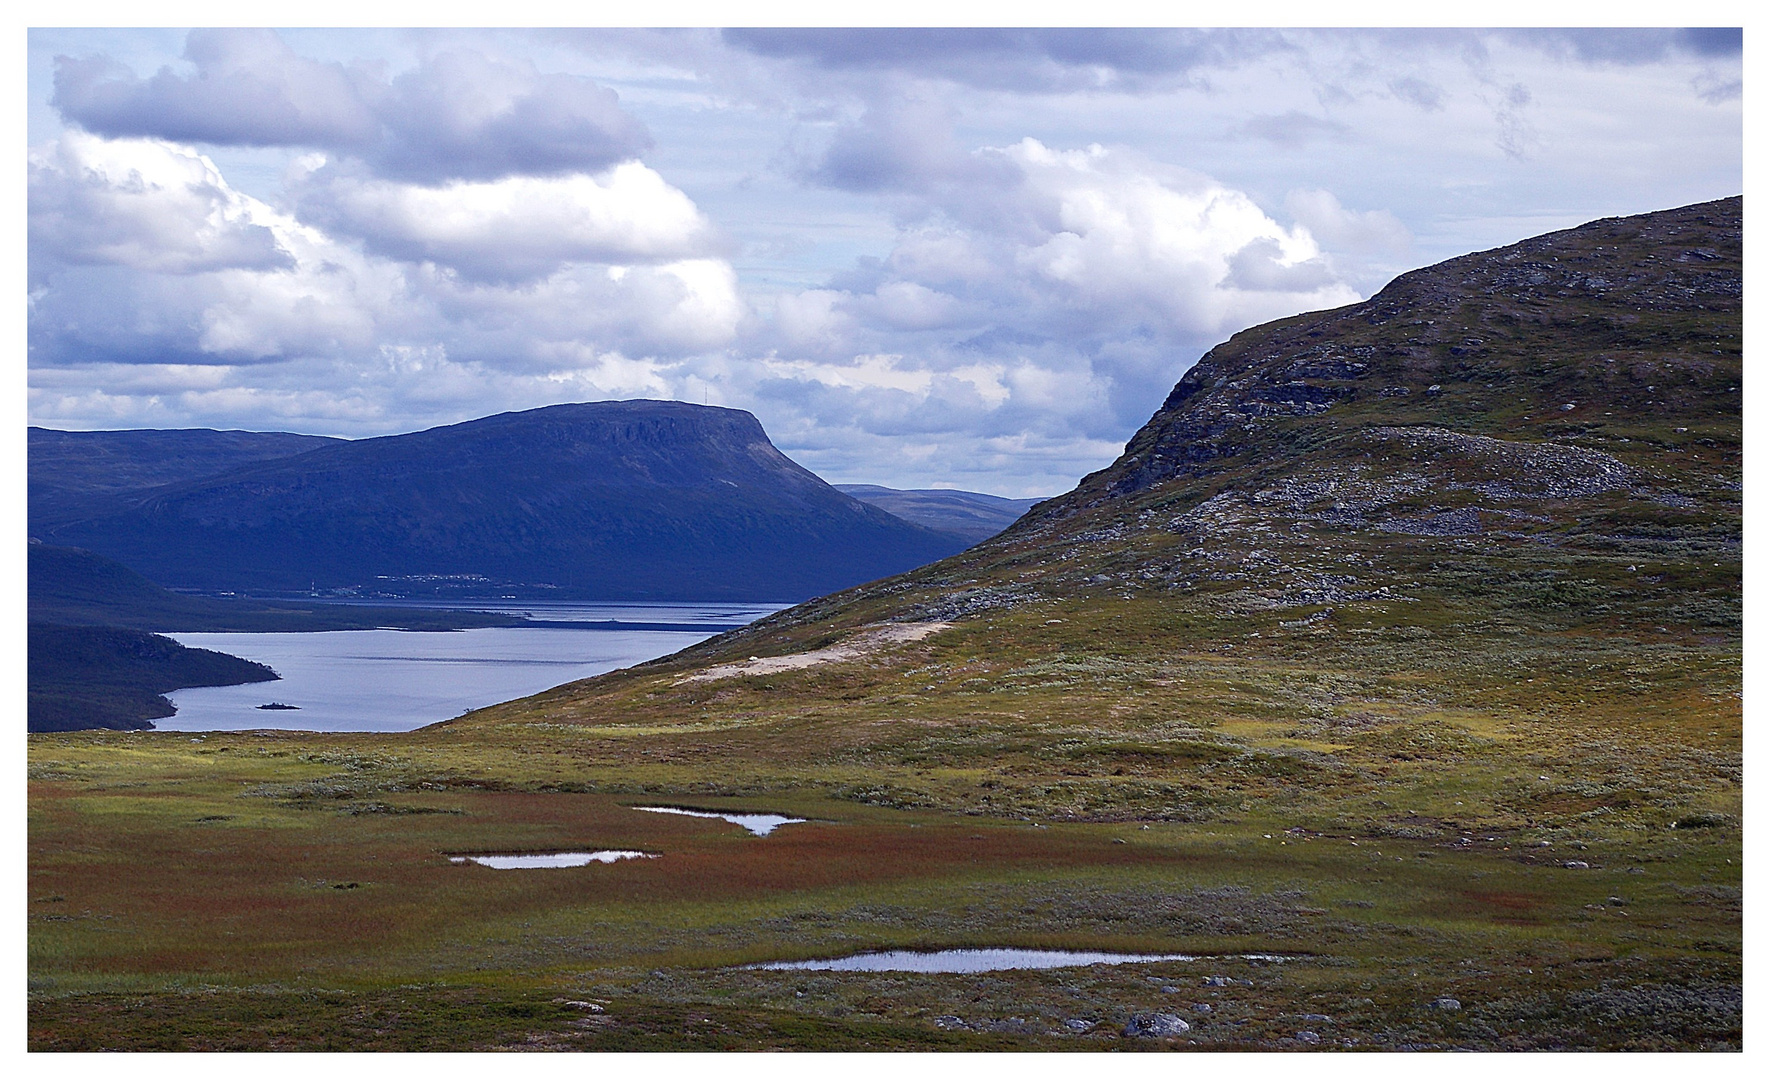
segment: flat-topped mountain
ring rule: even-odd
[[[895,573],[951,553],[964,545],[849,498],[779,453],[750,413],[664,400],[571,404],[505,414],[405,435],[331,443],[293,456],[244,464],[213,476],[117,495],[102,512],[38,525],[32,532],[45,542],[95,550],[170,588],[272,592],[347,590],[360,595],[415,596],[512,595],[615,599],[798,599]]]
[[[968,544],[977,543],[1001,532],[1042,499],[1012,499],[988,494],[950,489],[899,489],[867,484],[834,484],[842,492],[912,523],[957,536]]]

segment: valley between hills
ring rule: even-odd
[[[674,655],[404,734],[73,732],[29,736],[29,1040],[33,1050],[356,1049],[1739,1050],[1742,1037],[1742,199],[1588,224],[1407,273],[1364,303],[1252,327],[1202,357],[1113,464],[984,542],[920,567],[828,593]],[[966,974],[764,969],[760,963],[956,947],[1085,948],[1188,959]],[[656,855],[565,870],[500,871],[452,858],[594,849]],[[235,496],[212,486],[130,512],[130,543],[161,554],[157,520]],[[636,811],[657,806],[803,817],[763,837],[714,819]]]

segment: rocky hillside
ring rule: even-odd
[[[1423,836],[1571,821],[1590,812],[1659,828],[1691,808],[1737,812],[1741,615],[1741,200],[1734,199],[1583,226],[1408,273],[1365,303],[1252,328],[1214,349],[1190,369],[1119,460],[992,539],[948,560],[794,608],[656,663],[487,711],[459,722],[480,732],[535,718],[599,723],[637,709],[651,719],[740,724],[748,739],[727,738],[726,775],[774,776],[784,760],[848,779],[856,798],[983,812],[1198,820],[1256,812],[1269,797],[1346,828],[1403,828],[1385,788],[1435,787],[1460,768],[1512,784],[1465,814],[1421,793],[1442,815],[1404,826]],[[942,625],[913,644],[880,647],[877,626],[901,622]],[[761,657],[710,698],[688,674]],[[792,667],[791,656],[837,656],[865,644],[866,664]]]
[[[206,478],[119,495],[98,512],[42,525],[36,533],[44,542],[86,548],[123,563],[161,585],[207,590],[439,597],[502,595],[567,598],[796,600],[898,572],[957,551],[963,544],[848,498],[779,453],[750,413],[671,402],[633,401],[564,405],[496,416],[407,435],[335,443],[300,455],[249,464]]]
[[[1254,327],[1212,350],[1189,370],[1119,459],[972,554],[879,588],[922,597],[912,609],[941,618],[1092,591],[1126,591],[1204,605],[1221,614],[1281,613],[1321,621],[1335,604],[1377,604],[1395,616],[1428,602],[1490,620],[1525,611],[1533,618],[1652,625],[1650,633],[1739,633],[1741,506],[1741,199],[1730,199],[1639,217],[1605,220],[1408,273],[1365,303]]]

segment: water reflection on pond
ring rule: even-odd
[[[927,973],[971,973],[1015,969],[1040,969],[1108,964],[1190,961],[1227,958],[1179,954],[1132,954],[1107,952],[1003,948],[971,948],[932,951],[892,950],[833,959],[786,961],[747,965],[749,969],[883,972],[892,971]],[[1279,961],[1286,957],[1273,954],[1243,954],[1236,959]]]
[[[659,857],[654,854],[638,851],[614,850],[603,850],[591,852],[570,852],[526,854],[451,856],[449,862],[457,864],[470,862],[498,870],[579,867],[593,862],[608,863],[629,859]]]
[[[648,812],[672,814],[704,818],[721,819],[741,826],[755,835],[765,836],[784,824],[802,823],[807,820],[778,814],[764,813],[722,812],[694,810],[674,807],[652,806],[638,806],[631,809]]]

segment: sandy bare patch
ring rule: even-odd
[[[866,630],[843,642],[826,648],[781,656],[765,657],[711,667],[678,680],[676,685],[747,675],[769,674],[807,668],[827,663],[857,659],[892,645],[918,641],[953,625],[947,622],[922,622],[918,623],[897,623]]]

